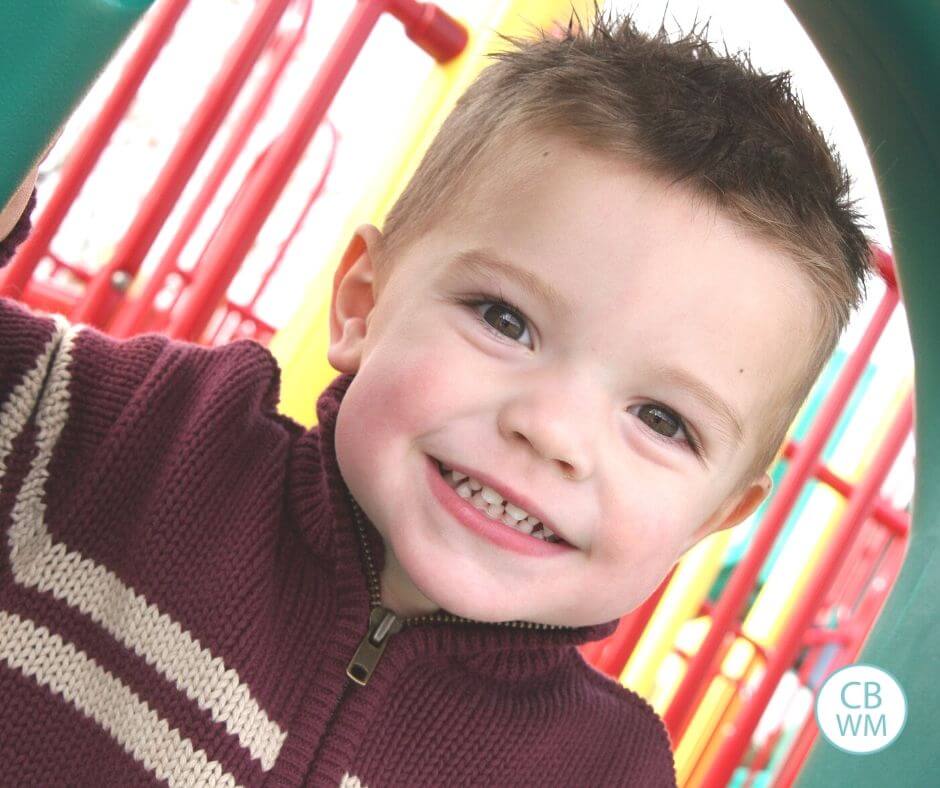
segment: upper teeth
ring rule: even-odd
[[[466,499],[492,519],[500,521],[514,529],[544,540],[559,541],[558,537],[538,520],[513,503],[505,500],[499,493],[475,479],[457,471],[452,471],[441,464],[444,477],[462,498]]]

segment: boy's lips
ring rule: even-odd
[[[435,463],[441,464],[450,469],[475,479],[492,489],[506,500],[521,508],[529,515],[536,518],[547,528],[559,538],[573,547],[577,547],[557,525],[554,521],[548,518],[540,507],[530,498],[504,483],[498,481],[487,474],[453,462],[432,457]]]

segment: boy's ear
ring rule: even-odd
[[[373,263],[374,252],[381,237],[380,231],[372,224],[364,224],[357,227],[334,274],[330,312],[330,342],[328,350],[328,361],[338,372],[354,374],[359,369],[369,316],[375,305],[373,285],[374,276]]]
[[[735,526],[752,514],[765,499],[773,488],[773,482],[769,475],[765,473],[742,491],[733,497],[723,506],[687,540],[683,553],[712,533]]]

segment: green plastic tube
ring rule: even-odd
[[[846,753],[819,736],[797,784],[799,788],[864,787],[874,788],[940,785],[940,749],[936,742],[936,722],[940,701],[940,459],[940,209],[940,1],[927,0],[787,0],[829,66],[849,104],[868,147],[888,219],[901,293],[907,313],[915,359],[916,482],[910,543],[902,570],[881,614],[856,662],[871,664],[888,672],[899,682],[907,698],[907,721],[899,737],[885,749],[864,755]]]
[[[1,0],[0,5],[0,165],[0,208],[6,203],[76,107],[145,10],[154,0]]]

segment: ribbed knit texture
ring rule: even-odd
[[[393,636],[367,687],[347,680],[345,668],[366,630],[369,614],[368,584],[348,491],[337,466],[333,440],[337,411],[353,376],[339,375],[317,399],[318,427],[308,431],[276,412],[279,370],[269,351],[250,341],[210,350],[151,335],[121,341],[0,301],[0,784],[176,785],[620,785],[654,788],[676,786],[666,728],[645,700],[586,666],[574,646],[610,634],[615,624],[559,630],[532,630],[464,622],[410,626]],[[380,567],[383,557],[379,533],[367,522],[368,539]],[[10,239],[0,245],[0,261],[9,256]],[[22,239],[27,216],[13,234]]]

